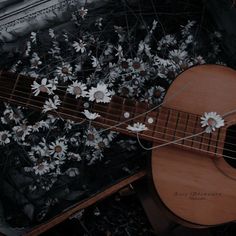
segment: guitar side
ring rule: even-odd
[[[172,146],[168,146],[157,149],[153,149],[151,161],[152,184],[154,188],[155,194],[154,198],[159,199],[168,213],[174,217],[174,219],[188,226],[196,227],[201,226],[206,227],[225,223],[236,220],[236,169],[230,166],[223,158],[213,159],[207,155],[196,152],[185,150]],[[215,65],[204,65],[191,68],[179,75],[168,91],[164,101],[166,107],[194,114],[201,115],[205,112],[209,112],[214,111],[222,115],[232,110],[236,109],[236,94],[234,90],[236,89],[236,71],[223,66]],[[228,125],[236,124],[236,114],[234,112],[224,118],[227,124],[224,128],[225,132]],[[219,138],[221,142],[224,142],[225,136],[224,130]],[[186,89],[182,88],[186,85]]]

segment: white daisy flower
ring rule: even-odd
[[[79,155],[81,154],[69,152],[67,156],[68,156],[68,160],[78,161],[78,162],[82,160],[81,156]]]
[[[89,157],[88,155],[87,158],[89,160],[88,165],[90,165],[94,164],[97,160],[101,160],[103,158],[103,154],[101,150],[99,149],[96,150],[92,152],[92,156]]]
[[[40,145],[35,146],[31,146],[31,150],[28,153],[31,159],[31,160],[36,161],[36,156],[43,157],[48,157],[49,155],[48,148],[46,144],[46,141],[43,137],[43,140],[38,144]]]
[[[88,13],[88,9],[86,9],[83,7],[81,7],[78,12],[79,12],[79,16],[80,15],[83,20],[84,18],[87,14]]]
[[[10,106],[7,105],[5,111],[3,113],[3,117],[1,117],[1,122],[4,124],[8,124],[13,121],[14,122],[17,124],[21,124],[20,123],[24,117],[23,112],[22,114],[21,108],[20,106],[16,107],[18,108],[13,110]]]
[[[78,173],[80,173],[78,168],[71,168],[67,169],[65,173],[70,177],[74,177],[78,175],[80,174]]]
[[[30,133],[32,130],[32,126],[30,125],[26,125],[26,123],[24,123],[18,126],[15,126],[11,129],[14,131],[15,135],[14,139],[17,141],[21,140],[24,141],[25,141],[25,137],[30,134]]]
[[[73,125],[75,125],[75,122],[71,120],[67,119],[65,122],[65,126],[64,126],[67,131],[71,129],[72,129]]]
[[[42,120],[40,121],[35,123],[32,127],[32,131],[35,132],[39,132],[39,130],[40,128],[47,129],[49,128],[49,125],[46,121]]]
[[[133,86],[131,86],[126,83],[125,83],[119,87],[118,92],[120,94],[123,96],[127,97],[131,97],[135,95],[134,94],[135,90]]]
[[[202,121],[201,120],[202,127],[206,127],[205,131],[207,132],[205,133],[211,133],[217,129],[215,128],[220,128],[220,127],[224,126],[224,121],[222,117],[218,114],[215,112],[208,112],[210,113],[205,112],[203,117],[202,115],[201,119]]]
[[[90,101],[94,101],[95,100],[98,104],[99,102],[104,103],[109,103],[111,99],[111,93],[108,91],[107,86],[106,84],[98,84],[97,87],[93,87],[89,90],[88,95]]]
[[[9,132],[10,131],[1,131],[0,134],[0,145],[4,145],[10,143],[10,139],[11,135]]]
[[[84,53],[86,50],[85,46],[87,45],[81,40],[79,40],[79,42],[74,41],[73,45],[71,45],[75,48],[76,52],[79,52]]]
[[[67,153],[67,148],[68,148],[64,141],[63,141],[60,139],[59,139],[54,142],[52,142],[49,146],[49,151],[50,155],[51,155],[56,158],[61,158],[65,157],[66,151]]]
[[[65,63],[63,62],[61,66],[58,66],[55,72],[57,75],[65,81],[69,80],[67,79],[72,79],[72,68],[69,63]]]
[[[56,95],[53,97],[53,101],[50,97],[46,102],[45,100],[45,104],[44,104],[42,112],[45,113],[48,111],[52,110],[56,110],[61,103],[61,101],[59,99],[58,95]]]
[[[104,52],[104,56],[105,54],[107,56],[112,54],[113,49],[113,45],[108,43]]]
[[[69,38],[67,33],[65,32],[63,35],[65,42],[69,42]]]
[[[82,112],[86,117],[87,119],[92,120],[96,119],[97,118],[101,116],[97,113],[92,113],[87,110],[84,110],[84,112]]]
[[[169,34],[167,35],[166,35],[159,40],[157,49],[160,50],[162,50],[160,49],[164,46],[174,46],[177,42],[175,38],[175,36]]]
[[[193,27],[196,22],[197,21],[192,21],[188,20],[188,23],[184,26],[181,25],[181,29],[182,27],[181,32],[182,36],[187,36],[189,34],[189,30]]]
[[[96,26],[101,30],[102,27],[102,23],[103,19],[104,18],[100,17],[96,19],[95,26]]]
[[[124,72],[130,71],[129,64],[129,62],[131,59],[122,58],[119,62],[120,67],[120,71],[117,72],[119,72],[126,71]],[[113,67],[117,66],[116,65],[115,63]]]
[[[87,146],[94,147],[96,145],[97,141],[99,138],[100,137],[96,129],[94,128],[90,128],[86,133],[84,137],[85,137],[86,140],[85,145]]]
[[[99,137],[96,141],[95,148],[98,149],[103,149],[109,147],[109,140],[107,138]]]
[[[94,56],[91,57],[92,63],[92,65],[94,68],[99,67],[99,60]]]
[[[115,131],[110,131],[107,135],[108,140],[111,142],[119,133]]]
[[[183,61],[187,58],[188,54],[188,52],[183,50],[178,50],[176,49],[169,52],[169,58],[173,60],[175,62]]]
[[[86,84],[76,81],[74,82],[70,85],[68,86],[67,91],[69,93],[73,95],[75,95],[76,98],[82,97],[86,97],[87,95],[87,90],[86,92],[87,87]]]
[[[59,82],[58,83],[58,79],[56,76],[55,78],[48,80],[49,84],[51,84],[52,88],[50,89],[53,91],[57,89],[57,86]]]
[[[55,38],[55,34],[53,29],[49,29],[48,32],[49,35],[52,39]]]
[[[190,44],[193,43],[194,37],[193,39],[193,35],[188,35],[188,36],[185,41],[186,44]]]
[[[131,126],[132,125],[128,125],[126,129],[127,129],[133,132],[139,132],[144,131],[149,129],[145,126],[146,125],[138,122],[136,123],[135,123]]]
[[[169,59],[164,59],[160,57],[157,55],[153,58],[154,60],[154,65],[158,66],[162,66],[166,67],[170,65],[171,65],[171,63]]]
[[[26,44],[25,56],[29,56],[29,54],[31,51],[31,42],[29,41],[27,41]]]
[[[82,64],[80,63],[79,63],[75,65],[75,72],[81,72],[82,68]]]
[[[194,63],[199,64],[205,64],[206,62],[203,58],[203,57],[199,55],[200,56],[198,56],[195,58],[193,58],[194,62]]]
[[[37,95],[41,92],[44,93],[53,94],[53,88],[52,84],[47,84],[47,82],[48,82],[46,78],[44,78],[41,80],[41,84],[40,84],[35,81],[34,81],[32,86],[31,84],[31,88],[33,91],[34,96],[39,96]]]
[[[147,95],[147,99],[150,103],[155,104],[160,104],[162,102],[166,92],[164,88],[160,86],[154,86],[156,87],[151,87],[147,92],[146,97]]]
[[[130,68],[131,68],[133,72],[139,72],[143,70],[143,64],[142,60],[138,58],[135,58],[129,61]]]
[[[116,56],[120,57],[118,58],[123,58],[123,49],[121,45],[118,45],[118,48],[116,48],[117,52],[115,55]]]
[[[75,132],[77,133],[73,134],[73,136],[69,138],[69,143],[73,146],[79,146],[81,142],[81,133],[79,132]]]
[[[34,171],[36,175],[42,175],[48,173],[50,170],[49,166],[47,162],[42,162],[37,165],[33,167]]]
[[[42,63],[37,53],[33,53],[32,56],[31,60],[30,58],[31,68],[34,69],[38,69],[38,68]]]
[[[35,32],[31,32],[31,34],[30,38],[33,43],[36,43],[37,39],[37,33]]]
[[[146,55],[150,57],[151,55],[151,51],[150,53],[151,49],[150,46],[145,42],[144,41],[140,41],[138,50],[138,54],[140,54],[144,52],[146,53]]]

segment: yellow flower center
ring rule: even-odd
[[[62,71],[63,74],[69,74],[69,69],[67,67],[63,67],[61,71]]]
[[[56,145],[54,149],[56,153],[58,153],[62,152],[62,147],[59,145],[57,145],[57,147]]]
[[[215,126],[216,124],[216,120],[212,118],[209,118],[207,121],[208,125],[211,126]]]
[[[75,95],[81,95],[82,93],[82,91],[80,87],[76,86],[73,90]]]
[[[95,137],[94,135],[90,133],[90,134],[87,135],[87,140],[92,141],[96,138]]]
[[[47,90],[46,86],[42,85],[39,87],[40,92],[46,93],[47,91]]]
[[[161,95],[161,91],[160,90],[156,90],[154,94],[155,96],[155,97],[159,98]]]
[[[121,67],[125,69],[127,69],[129,67],[128,62],[124,61],[122,62],[121,63]]]
[[[135,63],[134,61],[132,65],[134,69],[138,69],[142,66],[141,65],[140,63],[136,61]]]
[[[44,168],[44,164],[39,164],[38,167],[39,170],[43,170]]]
[[[8,137],[7,134],[3,134],[1,137],[1,138],[4,142]]]
[[[94,93],[94,98],[100,100],[104,99],[104,93],[102,91],[98,91]]]

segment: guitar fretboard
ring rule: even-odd
[[[136,122],[144,123],[149,129],[140,133],[140,137],[146,140],[153,141],[159,143],[166,143],[192,135],[203,131],[200,124],[200,116],[168,108],[163,106],[149,112],[148,112],[151,108],[150,104],[137,102],[116,96],[114,96],[109,104],[94,103],[91,112],[99,113],[101,117],[98,118],[92,123],[96,126],[112,129],[128,135],[134,136],[135,134],[127,130],[126,127]],[[45,101],[49,96],[45,93],[41,93],[37,96],[32,95],[31,86],[34,80],[33,78],[26,76],[3,71],[0,71],[0,100],[26,107],[39,111],[41,111]],[[76,121],[81,121],[85,119],[84,115],[80,112],[84,111],[84,99],[77,99],[72,95],[66,93],[66,88],[58,87],[55,93],[58,95],[62,103],[54,115],[60,115],[62,118],[69,119]],[[220,133],[220,129],[216,132],[209,134],[205,133],[192,138],[182,140],[175,144],[174,144],[186,149],[192,149],[198,151],[204,151],[210,154],[221,154],[222,146],[218,142]]]

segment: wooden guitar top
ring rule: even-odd
[[[224,118],[226,124],[217,137],[210,136],[207,137],[216,139],[215,146],[219,146],[219,156],[215,157],[210,157],[206,154],[182,149],[172,146],[167,146],[153,150],[151,161],[152,180],[154,187],[159,199],[164,205],[167,212],[177,220],[190,226],[209,226],[221,224],[236,220],[236,169],[229,165],[223,157],[224,142],[227,128],[236,123],[236,91],[236,71],[226,67],[218,65],[201,65],[189,69],[178,76],[169,89],[165,98],[165,107],[199,115],[203,115],[206,112],[216,112],[222,116],[228,112],[231,113]],[[211,150],[207,146],[206,150]]]

